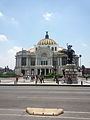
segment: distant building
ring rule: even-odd
[[[41,74],[45,75],[49,73],[56,73],[60,74],[63,73],[63,70],[65,66],[67,63],[67,55],[62,51],[66,51],[66,49],[62,47],[59,46],[54,40],[49,38],[48,32],[46,32],[45,38],[41,40],[37,43],[37,45],[32,48],[28,50],[23,50],[16,53],[16,62],[15,71],[17,74],[21,74],[25,75],[30,74]],[[78,67],[78,57],[79,56],[75,55],[75,59],[74,60],[77,67]]]
[[[84,73],[85,74],[86,74],[90,75],[90,68],[85,68]]]
[[[7,65],[4,69],[4,72],[14,72],[14,70],[10,69]]]

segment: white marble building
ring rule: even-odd
[[[54,40],[49,38],[48,32],[46,32],[45,38],[41,40],[37,43],[37,45],[32,48],[28,50],[23,50],[16,53],[16,62],[15,71],[17,74],[21,74],[25,75],[30,74],[42,74],[46,75],[46,74],[55,72],[59,74],[63,73],[62,72],[62,71],[67,63],[67,55],[61,51],[65,51],[66,49],[59,46]],[[78,57],[76,54],[75,61],[75,63],[78,67]]]

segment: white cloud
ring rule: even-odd
[[[43,14],[44,19],[48,21],[51,20],[51,19],[53,15],[52,13],[47,13]]]
[[[14,47],[8,50],[8,53],[12,56],[14,56],[16,53],[17,52],[23,49],[21,48],[23,47],[14,46]]]
[[[5,15],[1,12],[0,13],[0,18],[4,18],[2,19],[5,23],[6,22],[10,24],[12,24],[16,26],[18,25],[18,21],[13,17],[12,17]]]
[[[8,40],[6,35],[0,34],[0,41],[4,41],[7,42]]]
[[[8,66],[13,69],[14,69],[15,65],[15,57],[16,53],[22,50],[22,47],[16,46],[14,46],[10,49],[9,49],[7,54],[8,56],[6,63],[8,63]]]
[[[3,17],[4,15],[1,11],[0,13],[0,17]]]
[[[0,56],[0,67],[4,67],[3,68],[6,66],[9,66],[9,68],[14,69],[15,65],[15,58],[16,52],[20,52],[18,51],[22,50],[22,47],[17,46],[13,46],[12,48],[7,51],[7,53],[3,53],[3,56]]]

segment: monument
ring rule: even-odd
[[[77,68],[74,61],[75,56],[75,52],[72,48],[71,49],[72,45],[67,45],[67,51],[66,49],[67,59],[67,63],[65,69],[65,79],[67,83],[67,84],[78,83],[77,78]]]

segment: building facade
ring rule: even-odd
[[[33,74],[37,75],[41,74],[45,75],[49,73],[55,73],[62,74],[63,68],[64,70],[66,63],[67,65],[67,54],[66,54],[63,52],[67,50],[66,49],[62,47],[59,46],[54,40],[49,38],[48,32],[46,32],[45,38],[41,40],[32,48],[27,51],[28,50],[23,50],[16,53],[16,59],[15,72],[20,75],[22,74],[24,75],[28,75],[29,73],[29,75]],[[79,56],[75,55],[74,63],[75,63],[78,68],[78,57]]]

